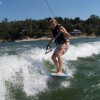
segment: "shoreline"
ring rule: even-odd
[[[0,39],[0,42],[24,42],[33,41],[46,40],[50,40],[52,38],[46,37],[43,37],[39,38],[30,38],[24,39],[20,40],[22,39],[11,41],[9,41],[4,39]],[[84,38],[95,38],[100,37],[100,36],[70,36],[69,39],[73,39]]]

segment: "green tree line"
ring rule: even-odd
[[[49,22],[51,18],[49,17],[50,18],[40,19],[42,20],[29,19],[18,21],[11,21],[9,22],[7,18],[3,18],[5,19],[1,22],[0,23],[0,39],[4,39],[13,41],[13,40],[26,38],[27,37],[33,38],[33,37],[37,38],[48,35],[50,32],[50,27]],[[59,23],[65,27],[69,33],[73,31],[73,29],[81,30],[82,33],[80,34],[85,35],[83,34],[90,35],[100,35],[100,17],[96,15],[92,15],[86,20],[82,20],[78,17],[74,18],[76,19],[71,19],[64,17],[66,18],[59,17],[55,17],[55,18],[58,22]]]

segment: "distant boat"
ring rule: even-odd
[[[81,30],[78,30],[76,29],[71,32],[69,33],[73,35],[77,34],[81,34],[82,33]]]
[[[21,40],[15,40],[15,42],[21,42]]]

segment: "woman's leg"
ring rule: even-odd
[[[58,63],[59,67],[58,72],[58,74],[62,74],[62,55],[68,50],[69,46],[69,42],[68,42],[65,44],[61,45],[57,53]]]
[[[52,59],[57,68],[57,72],[59,69],[59,64],[57,58],[57,54],[54,52],[52,56]]]
[[[63,54],[63,49],[60,49],[57,54],[58,61],[59,69],[58,67],[58,72],[56,73],[61,74],[62,74],[62,57],[61,57]]]
[[[61,56],[68,50],[69,46],[69,42],[67,42],[67,43],[60,46],[56,48],[56,49],[52,56],[52,59],[54,63],[57,67],[58,71],[57,73],[60,74],[62,74],[62,57]]]

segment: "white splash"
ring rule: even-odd
[[[83,58],[88,57],[89,57],[93,55],[94,54],[99,54],[100,52],[100,42],[92,42],[90,43],[86,43],[74,45],[71,45],[68,51],[64,56],[64,57],[67,61],[70,60],[77,60],[77,58],[81,57],[85,57]]]
[[[70,82],[69,81],[65,81],[61,83],[61,86],[65,88],[69,87],[70,86]]]

